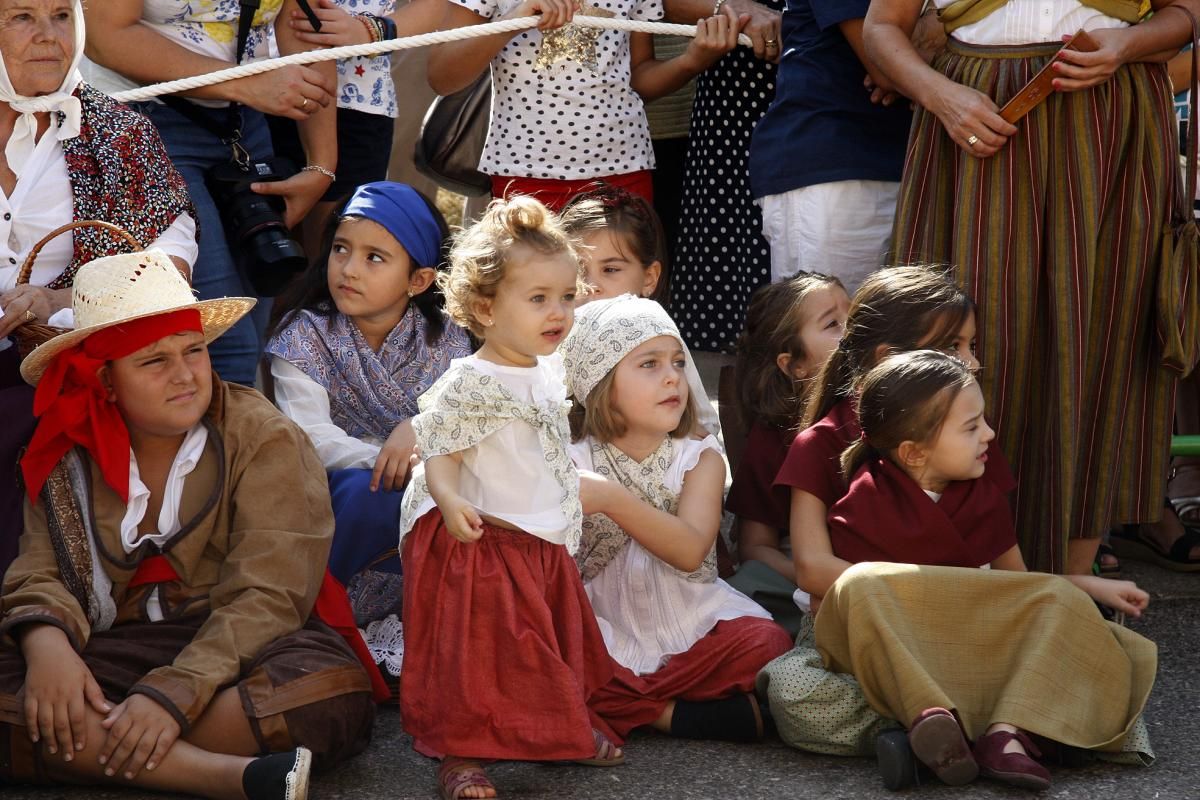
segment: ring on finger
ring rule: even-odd
[[[776,48],[778,45],[778,40],[774,39],[764,39],[764,45],[767,47]]]
[[[301,111],[307,110],[308,106],[309,106],[310,102],[309,98],[304,97],[300,106]]]
[[[977,135],[970,135],[966,140],[968,146],[973,147],[978,143],[979,139]]]
[[[27,308],[24,313],[24,318],[27,322],[31,322],[37,320],[38,318],[36,314]]]

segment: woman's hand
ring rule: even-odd
[[[64,761],[72,761],[74,752],[85,749],[86,743],[86,709],[89,705],[99,714],[108,714],[112,709],[87,666],[73,649],[65,634],[57,628],[49,625],[30,626],[20,634],[20,647],[26,662],[26,679],[24,689],[24,709],[28,736],[34,744],[44,739],[47,751],[53,755],[61,751]]]
[[[411,422],[407,420],[398,425],[389,436],[377,456],[370,485],[370,491],[398,491],[404,488],[412,465],[416,463],[413,458],[416,442]]]
[[[0,319],[0,338],[6,337],[19,326],[28,322],[46,323],[53,314],[69,305],[71,301],[71,289],[50,289],[43,287],[22,284],[0,294],[0,307],[3,311],[3,315]]]
[[[950,137],[966,152],[978,158],[990,157],[1005,145],[1009,137],[1017,133],[1017,128],[1000,117],[995,103],[986,95],[974,89],[955,83],[949,83],[940,94],[936,108],[930,108],[939,118]]]
[[[143,767],[152,771],[160,764],[181,733],[180,725],[166,709],[145,695],[134,694],[115,708],[100,724],[109,732],[99,755],[99,763],[105,766],[105,775],[112,776],[119,772],[127,781],[135,778]]]
[[[1056,91],[1070,92],[1088,88],[1107,82],[1117,70],[1127,62],[1128,58],[1124,47],[1127,29],[1105,29],[1089,32],[1090,37],[1100,46],[1098,50],[1087,52],[1065,49],[1058,51],[1051,68],[1057,76],[1052,83]],[[1071,36],[1063,36],[1064,42],[1069,40]]]
[[[725,5],[719,14],[698,20],[696,26],[697,34],[689,43],[684,55],[686,68],[695,73],[701,72],[714,64],[723,56],[737,46],[739,34],[744,26],[748,24],[751,16],[745,15],[739,18],[732,9]]]
[[[570,22],[576,12],[580,10],[580,4],[574,0],[525,0],[508,14],[503,15],[500,19],[508,19],[538,15],[540,19],[536,27],[540,31],[547,31],[562,27]]]
[[[456,496],[447,500],[444,507],[440,507],[445,525],[449,533],[458,541],[469,544],[476,542],[483,536],[483,520],[475,507],[460,497]]]
[[[290,229],[299,224],[322,197],[332,182],[326,175],[312,170],[299,172],[286,180],[273,182],[257,182],[250,185],[253,191],[262,195],[283,197],[285,204],[284,222]]]
[[[1132,617],[1139,618],[1149,603],[1149,594],[1130,581],[1108,579],[1092,575],[1072,575],[1065,577],[1101,604]]]
[[[739,19],[750,17],[741,30],[751,38],[755,56],[760,59],[778,64],[781,52],[781,13],[752,0],[727,0],[723,7],[729,6]]]
[[[333,0],[317,0],[311,4],[315,16],[321,21],[321,29],[318,33],[313,27],[307,16],[301,10],[294,10],[288,23],[298,40],[313,45],[334,47],[339,46],[367,44],[374,42],[365,25],[355,15],[345,11]]]
[[[319,110],[333,104],[336,86],[320,71],[310,66],[294,65],[228,82],[226,91],[236,101],[266,114],[304,121]]]

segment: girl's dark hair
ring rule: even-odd
[[[969,367],[956,357],[935,350],[916,350],[889,356],[868,372],[858,383],[858,414],[863,436],[850,445],[841,455],[842,471],[847,480],[872,456],[891,453],[905,441],[930,443],[937,437],[956,398],[975,381]]]
[[[778,354],[785,353],[800,361],[808,357],[799,331],[807,320],[803,303],[815,290],[842,285],[838,279],[819,273],[801,272],[782,281],[761,287],[754,292],[747,307],[746,326],[738,337],[735,376],[739,415],[746,424],[759,419],[778,428],[791,429],[798,425],[803,407],[805,387],[778,368],[777,360]]]
[[[649,298],[666,307],[669,296],[669,265],[666,250],[666,239],[660,219],[649,202],[642,197],[603,181],[597,181],[590,188],[572,197],[560,214],[563,226],[572,237],[580,239],[596,231],[607,230],[619,235],[619,244],[623,242],[632,250],[631,256],[644,270],[656,261],[662,266],[656,289]]]
[[[268,340],[285,327],[297,311],[307,310],[329,319],[337,310],[329,290],[327,273],[329,256],[337,229],[345,219],[362,219],[356,216],[346,216],[343,212],[351,197],[347,197],[330,219],[322,236],[320,252],[311,259],[309,267],[277,300],[272,311],[267,336]],[[436,280],[428,289],[409,300],[427,320],[426,335],[427,344],[433,345],[440,338],[445,329],[444,300]],[[423,193],[417,192],[429,209],[438,227],[440,244],[438,263],[432,266],[440,273],[446,269],[450,235],[449,227],[437,206]]]
[[[953,281],[944,269],[930,266],[897,266],[873,272],[860,287],[852,299],[844,334],[838,347],[830,356],[816,379],[815,386],[806,403],[802,427],[810,426],[823,417],[841,400],[851,395],[855,381],[876,365],[880,346],[894,353],[924,348],[944,350],[950,348],[958,331],[974,311],[974,303]]]

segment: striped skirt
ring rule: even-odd
[[[897,209],[892,262],[949,264],[978,305],[978,349],[984,393],[1003,448],[1019,480],[1015,512],[1022,551],[1032,570],[1063,571],[1067,539],[1099,537],[1112,523],[1153,521],[1161,516],[1177,374],[1163,367],[1156,331],[1155,295],[1163,229],[1182,197],[1176,126],[1168,77],[1162,65],[1134,64],[1121,68],[1109,82],[1086,91],[1054,94],[1018,123],[1019,132],[991,159],[975,159],[953,143],[934,114],[917,109]],[[953,80],[976,89],[1003,105],[1048,61],[1058,45],[977,48],[952,41],[932,65]]]

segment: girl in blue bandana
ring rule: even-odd
[[[417,398],[446,370],[451,360],[473,351],[466,331],[444,317],[440,295],[433,285],[448,233],[444,220],[430,201],[408,185],[384,181],[359,186],[336,218],[324,249],[290,295],[281,300],[266,350],[277,406],[307,431],[328,471],[337,526],[330,561],[331,573],[344,583],[368,565],[399,571],[396,556],[399,509],[415,437],[409,419],[417,413]]]

